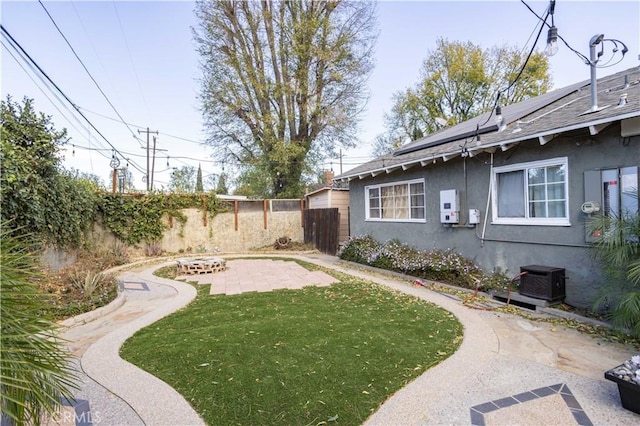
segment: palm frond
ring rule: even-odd
[[[36,255],[30,251],[26,236],[16,236],[16,232],[3,224],[0,233],[0,316],[2,320],[0,327],[0,393],[3,424],[6,418],[10,424],[28,424],[39,425],[45,416],[53,414],[59,405],[61,398],[73,399],[72,389],[77,388],[77,377],[71,363],[71,356],[65,348],[65,343],[57,335],[58,328],[56,324],[40,315],[46,295],[40,293],[33,281],[41,275]]]

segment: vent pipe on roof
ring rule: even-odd
[[[596,69],[596,65],[598,61],[600,56],[602,55],[602,51],[596,55],[596,46],[602,42],[604,35],[602,34],[597,34],[592,37],[589,44],[590,50],[590,63],[591,89],[591,107],[590,112],[598,111],[597,98],[597,86]]]

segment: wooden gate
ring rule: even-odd
[[[328,254],[335,255],[338,249],[339,212],[338,208],[325,208],[323,209],[308,209],[304,211],[304,242],[313,244],[320,251]]]

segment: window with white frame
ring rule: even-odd
[[[568,163],[565,157],[493,168],[493,223],[500,224],[541,225],[553,225],[566,226],[570,225],[568,209]]]
[[[416,221],[425,222],[425,188],[424,179],[415,180],[368,186],[365,187],[366,201],[366,219],[378,221]]]

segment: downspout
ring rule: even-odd
[[[481,247],[485,246],[484,245],[486,230],[488,218],[489,204],[491,199],[491,195],[493,182],[493,160],[494,155],[491,152],[490,169],[490,179],[486,206],[485,211],[485,216],[483,225],[482,234],[480,238],[481,240]]]

